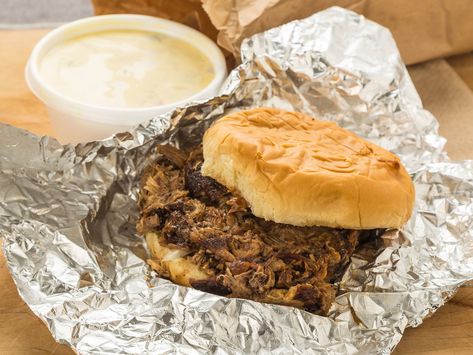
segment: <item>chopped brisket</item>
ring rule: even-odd
[[[199,149],[188,155],[173,147],[167,146],[159,150],[162,155],[156,162],[145,181],[140,196],[139,206],[141,213],[137,228],[140,233],[158,232],[161,244],[189,251],[187,257],[202,269],[210,271],[213,276],[206,280],[191,280],[191,285],[195,288],[212,293],[298,307],[314,313],[327,313],[335,295],[333,283],[339,280],[358,243],[360,231],[313,227],[299,227],[266,221],[253,215],[243,199],[214,180],[201,174],[202,155]]]
[[[232,291],[221,284],[221,283],[217,282],[215,277],[209,277],[208,279],[204,280],[195,280],[191,281],[191,286],[199,290],[223,296],[227,296]]]

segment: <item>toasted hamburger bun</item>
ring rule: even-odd
[[[211,177],[232,191],[237,191],[248,203],[254,215],[271,221],[299,226],[323,226],[352,229],[399,228],[411,217],[414,199],[414,187],[410,177],[397,156],[382,148],[361,138],[331,122],[319,121],[305,114],[266,108],[258,108],[228,115],[220,119],[206,131],[203,140],[204,163],[201,174]]]

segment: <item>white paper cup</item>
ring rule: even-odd
[[[105,15],[82,19],[62,26],[49,33],[39,41],[33,50],[25,70],[26,81],[31,90],[47,107],[52,126],[56,133],[59,140],[63,143],[76,143],[106,138],[115,133],[127,130],[136,125],[163,113],[196,100],[206,99],[216,95],[226,75],[226,66],[224,56],[216,44],[204,35],[193,29],[178,23],[149,16],[137,15]],[[162,33],[182,40],[190,44],[204,54],[212,64],[214,68],[215,76],[209,85],[199,92],[183,100],[164,105],[142,108],[115,108],[88,104],[66,96],[52,88],[41,76],[39,65],[43,57],[51,48],[64,41],[78,36],[108,30],[138,30],[150,32]]]

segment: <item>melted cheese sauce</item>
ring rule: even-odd
[[[43,78],[52,88],[66,96],[85,103],[102,106],[128,108],[147,107],[171,103],[190,97],[200,91],[210,83],[215,76],[212,64],[206,56],[193,46],[179,39],[166,35],[140,31],[117,31],[100,32],[82,36],[66,41],[52,48],[42,59],[40,66],[40,72]]]

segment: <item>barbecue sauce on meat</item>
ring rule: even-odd
[[[213,275],[207,280],[195,280],[190,282],[194,288],[216,294],[296,307],[318,314],[326,314],[335,296],[334,282],[339,280],[363,233],[359,231],[317,227],[300,227],[266,221],[253,215],[243,199],[214,180],[201,174],[202,154],[200,148],[188,154],[169,146],[160,149],[161,155],[149,170],[140,195],[140,219],[137,226],[138,233],[157,232],[162,244],[186,251],[190,260]]]

